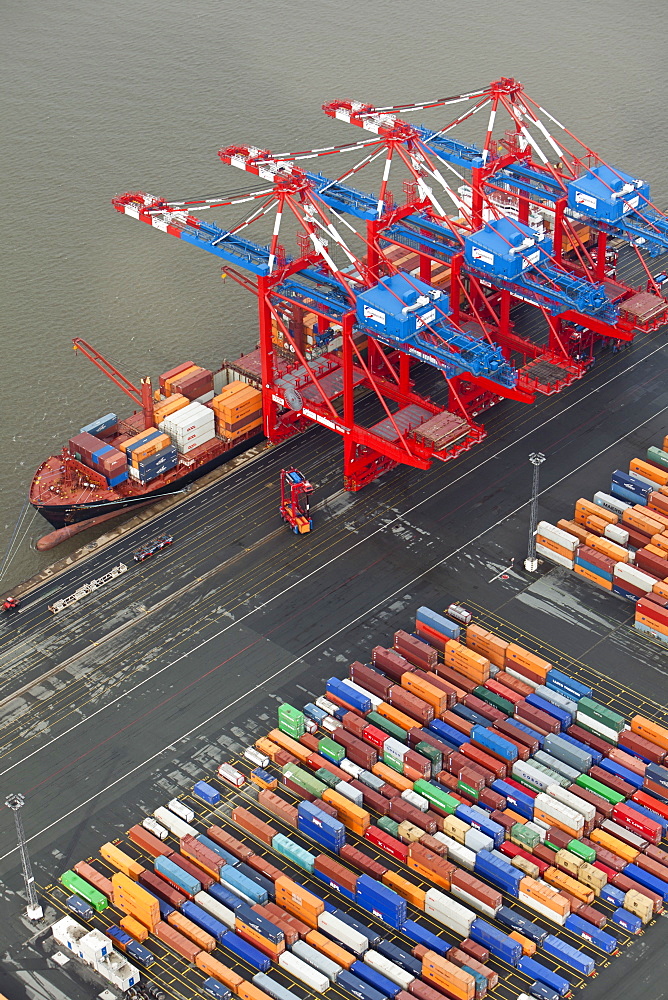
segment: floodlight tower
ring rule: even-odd
[[[535,572],[538,567],[538,561],[536,549],[537,510],[539,477],[539,471],[540,467],[547,457],[540,452],[536,453],[532,452],[529,457],[529,461],[533,468],[532,491],[530,506],[530,521],[528,553],[524,563],[526,571]]]
[[[25,799],[21,793],[13,793],[6,797],[5,804],[14,814],[19,849],[21,856],[22,869],[28,903],[27,908],[27,915],[30,920],[36,921],[43,918],[43,909],[39,902],[35,888],[35,883],[31,868],[21,814]]]

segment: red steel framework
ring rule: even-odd
[[[583,374],[583,363],[574,359],[572,344],[580,329],[594,339],[632,340],[636,332],[656,329],[665,319],[668,306],[635,243],[631,240],[647,273],[647,288],[638,290],[619,281],[608,257],[610,227],[580,226],[568,204],[569,183],[604,161],[527,96],[518,82],[504,78],[481,90],[419,104],[383,108],[342,100],[323,105],[327,114],[375,133],[373,139],[281,156],[249,146],[231,146],[219,151],[220,160],[261,177],[269,186],[240,195],[171,202],[134,192],[114,199],[115,208],[227,260],[224,272],[258,297],[259,350],[254,371],[262,387],[265,435],[275,444],[316,422],[343,437],[345,488],[356,491],[398,463],[426,470],[434,460],[447,461],[482,440],[486,433],[474,417],[504,397],[531,403],[536,395],[557,392]],[[452,365],[441,366],[448,383],[447,409],[416,392],[411,367],[419,352],[392,348],[360,324],[355,302],[384,278],[402,273],[417,293],[444,271],[450,308],[435,307],[436,320],[423,324],[422,342],[451,353]],[[464,243],[491,221],[511,216],[525,227],[537,210],[546,218],[554,248],[548,260],[531,268],[536,280],[528,297],[509,283],[488,280],[466,264]],[[577,278],[586,289],[598,289],[615,309],[614,322],[581,308],[550,309],[550,295]],[[462,337],[497,350],[518,375],[506,384],[478,370],[462,370]],[[364,158],[335,182],[302,169],[296,162],[361,149]],[[466,110],[435,133],[397,118],[399,113],[443,107],[466,102]],[[205,223],[191,212],[247,202],[259,202],[247,218],[229,231]],[[510,309],[517,299],[529,300],[547,320],[547,337],[535,339],[515,328]],[[489,107],[489,118],[483,148],[446,143],[451,130]],[[346,186],[348,181],[384,155],[385,159],[379,194],[371,197]],[[247,226],[274,213],[271,242],[266,248],[244,239]],[[358,422],[359,395],[364,390],[376,399],[382,418],[370,427]],[[285,215],[296,221],[298,254],[290,258],[279,241]],[[335,332],[333,342],[317,351],[303,339],[305,317],[311,317],[311,330]],[[388,187],[393,164],[403,165],[405,204],[396,205]],[[579,155],[557,141],[544,124],[545,115],[582,148]],[[506,111],[511,121],[501,140],[492,138],[498,112]],[[648,200],[639,224],[659,230],[655,207]],[[471,188],[469,198],[446,181],[443,166]],[[413,256],[419,281],[402,268],[406,255]],[[362,249],[355,253],[340,232],[345,227]],[[366,222],[363,234],[342,214],[346,212]],[[446,339],[438,322],[447,318],[449,331],[463,336]],[[553,162],[544,153],[540,142],[549,144]],[[443,207],[445,198],[453,204],[454,212]],[[467,168],[469,180],[455,166]]]

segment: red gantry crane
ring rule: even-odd
[[[225,273],[258,297],[259,347],[252,364],[263,392],[264,432],[275,443],[315,422],[341,435],[344,445],[344,485],[356,491],[399,462],[426,470],[434,460],[446,461],[483,439],[485,432],[474,416],[503,398],[532,403],[536,394],[557,392],[582,374],[583,364],[573,358],[573,330],[593,331],[592,336],[626,340],[665,321],[667,306],[656,285],[639,291],[617,281],[605,257],[610,236],[656,252],[668,247],[668,222],[650,203],[647,186],[615,171],[585,147],[579,158],[554,139],[543,123],[544,110],[531,101],[515,80],[502,79],[484,90],[390,109],[342,100],[324,105],[326,113],[375,134],[359,142],[279,156],[255,147],[235,145],[219,151],[220,160],[258,177],[266,186],[242,194],[169,202],[137,191],[113,199],[116,209],[205,250],[225,261]],[[468,107],[438,131],[403,121],[397,114],[461,102]],[[336,180],[302,168],[299,161],[362,150],[363,158]],[[415,361],[439,370],[447,381],[447,404],[439,405],[415,388]],[[256,203],[246,218],[228,230],[204,221],[193,213],[250,202]],[[483,147],[453,140],[449,133],[485,108],[490,111]],[[546,321],[546,335],[519,333],[510,315],[515,302],[529,303]],[[352,188],[348,182],[384,157],[383,172],[377,195]],[[388,184],[395,164],[403,171],[404,204],[396,204]],[[248,227],[264,227],[271,220],[269,245],[249,240]],[[493,136],[498,111],[510,115],[510,126],[499,141]],[[287,253],[281,234],[292,235],[297,249]],[[550,162],[541,147],[536,130],[556,160]]]

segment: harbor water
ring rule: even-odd
[[[516,76],[538,102],[612,163],[651,182],[655,203],[668,204],[665,110],[665,8],[656,0],[639,4],[488,0],[476,3],[327,0],[163,1],[75,0],[51,5],[25,0],[4,10],[2,40],[3,124],[4,252],[1,259],[2,387],[0,394],[0,559],[10,543],[35,467],[85,424],[107,411],[129,412],[130,401],[70,346],[72,336],[87,339],[135,382],[189,359],[210,368],[256,346],[255,300],[229,280],[222,284],[218,260],[114,213],[109,200],[114,194],[140,189],[175,200],[252,189],[257,180],[220,164],[216,149],[238,142],[285,153],[362,139],[359,131],[324,116],[320,105],[335,98],[364,100],[382,106],[437,98],[478,88],[501,76]],[[22,522],[0,591],[35,572],[54,557],[34,551],[34,542],[50,528],[29,508]],[[244,216],[247,205],[211,217],[227,227]],[[330,164],[309,162],[308,167],[328,173]],[[68,544],[70,551],[91,536],[84,534]],[[354,161],[336,161],[339,174]]]

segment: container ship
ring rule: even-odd
[[[141,407],[125,419],[111,412],[82,427],[58,455],[49,456],[36,470],[29,492],[30,503],[56,530],[55,544],[77,530],[183,490],[189,484],[262,441],[262,396],[248,367],[242,371],[225,366],[216,373],[187,361],[160,376],[159,391],[154,393],[149,379],[144,379],[138,389],[86,342],[77,338],[74,345]]]

